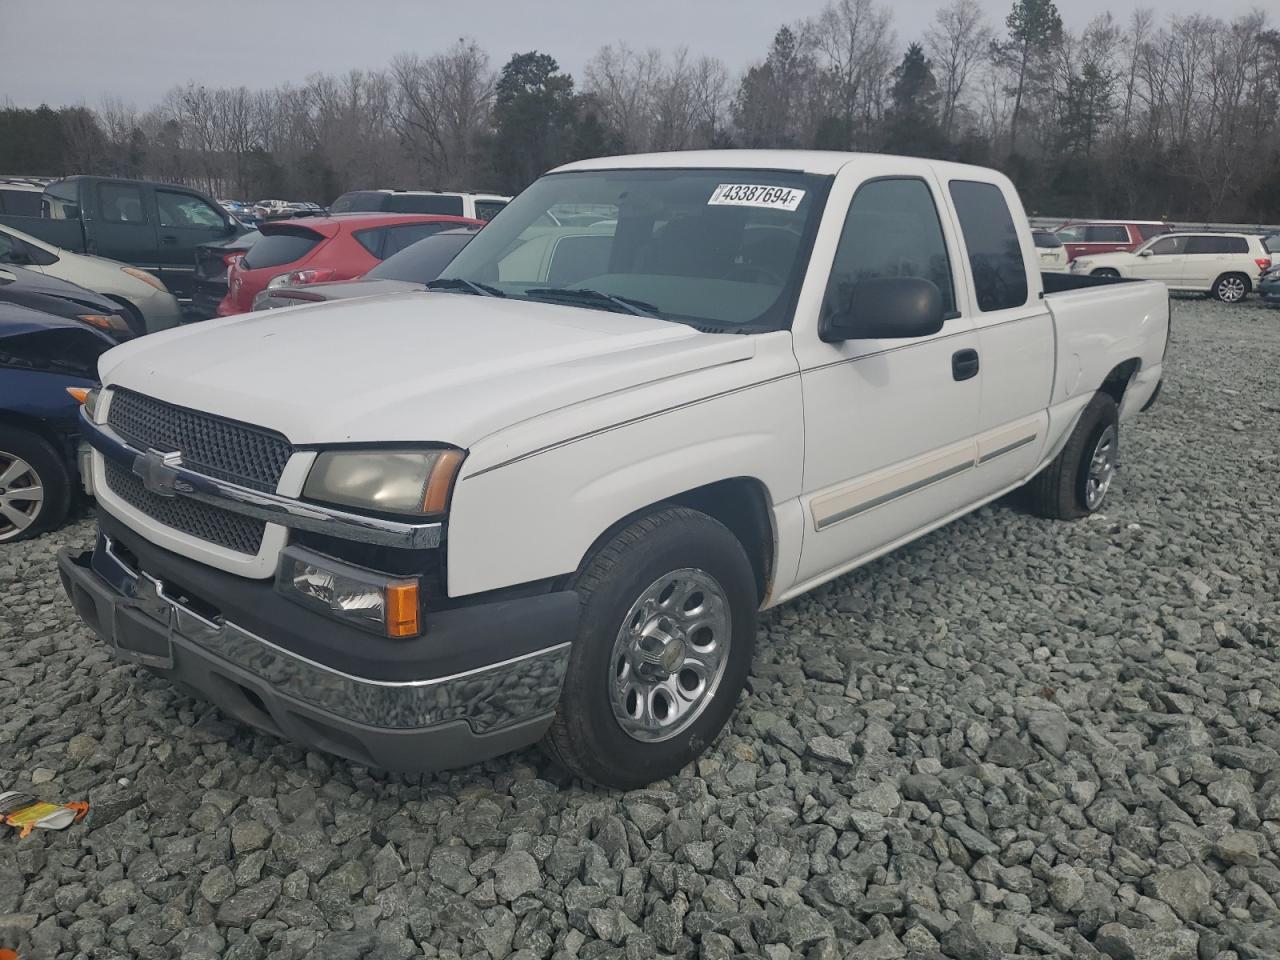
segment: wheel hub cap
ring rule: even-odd
[[[41,511],[43,500],[43,488],[39,477],[27,462],[14,454],[0,450],[0,541],[17,537],[33,524]]]
[[[624,618],[612,648],[609,673],[611,707],[619,725],[632,739],[657,743],[677,735],[697,719],[714,698],[727,663],[731,628],[728,599],[717,581],[703,570],[685,567],[658,579],[641,593]]]
[[[1099,437],[1091,457],[1086,484],[1086,504],[1091,510],[1096,508],[1104,498],[1113,480],[1116,469],[1116,432],[1114,426],[1108,426]]]

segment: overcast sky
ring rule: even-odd
[[[824,0],[457,0],[15,0],[0,0],[0,102],[26,107],[43,103],[97,105],[105,94],[117,95],[143,109],[154,104],[170,86],[193,79],[211,86],[244,85],[254,88],[301,81],[311,72],[383,67],[398,52],[432,53],[461,36],[476,37],[498,68],[513,53],[535,49],[555,55],[563,68],[576,74],[602,44],[624,41],[636,48],[687,46],[692,53],[719,56],[734,73],[762,56],[778,26],[818,12]],[[895,10],[899,42],[917,39],[944,0],[887,0]],[[1258,5],[1254,0],[1145,0],[1145,4],[1170,14],[1205,12],[1229,19]],[[1124,20],[1138,3],[1121,0],[1057,0],[1067,26],[1077,29],[1105,9]],[[994,25],[1001,26],[1012,0],[982,0]]]

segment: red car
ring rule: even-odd
[[[255,297],[261,290],[360,277],[390,255],[437,231],[465,225],[483,226],[483,221],[453,216],[409,214],[360,213],[301,219],[264,222],[259,228],[262,235],[245,253],[229,261],[227,293],[216,309],[219,317],[250,311]]]
[[[1131,252],[1151,237],[1170,232],[1174,229],[1173,225],[1162,221],[1122,221],[1100,220],[1083,222],[1069,222],[1058,228],[1055,233],[1066,248],[1068,262],[1084,255],[1120,251]]]

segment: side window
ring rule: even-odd
[[[456,196],[425,194],[392,194],[386,207],[390,212],[431,214],[461,216],[463,212],[462,197]]]
[[[929,188],[923,180],[902,178],[871,181],[859,188],[850,205],[835,256],[822,307],[823,319],[847,310],[854,285],[861,280],[894,277],[921,278],[932,282],[939,288],[945,313],[952,313],[956,307],[951,268],[935,203]]]
[[[1204,255],[1216,254],[1224,252],[1221,238],[1210,235],[1200,235],[1188,238],[1186,253]]]
[[[475,215],[478,220],[489,221],[506,205],[506,201],[497,201],[477,200],[475,203]]]
[[[164,190],[156,190],[159,224],[165,227],[195,227],[200,228],[221,227],[225,225],[225,220],[212,206],[202,199],[193,195]]]
[[[36,190],[18,190],[0,190],[0,210],[9,215],[32,217],[39,217],[41,213],[41,193]]]
[[[1085,233],[1085,242],[1104,243],[1129,243],[1130,239],[1127,229],[1121,225],[1100,225],[1087,227]]]
[[[1178,255],[1184,253],[1187,238],[1180,236],[1164,238],[1152,244],[1151,249],[1153,255]]]
[[[1161,224],[1153,224],[1147,225],[1137,225],[1138,234],[1144,239],[1150,239],[1151,237],[1170,232],[1170,228]]]
[[[386,238],[386,228],[373,228],[354,232],[354,237],[367,252],[379,260],[384,259],[383,250]]]
[[[971,267],[979,309],[986,312],[1021,306],[1027,302],[1028,286],[1021,245],[1004,196],[996,184],[955,180],[950,182],[950,193],[958,215]]]
[[[1077,226],[1065,227],[1058,230],[1057,233],[1058,238],[1064,243],[1076,243],[1083,242],[1084,228]]]
[[[78,192],[74,183],[60,182],[47,186],[41,199],[41,215],[50,219],[63,220],[76,220],[80,218],[80,209],[78,199]]]
[[[99,185],[100,216],[103,220],[120,223],[146,223],[146,217],[141,188],[132,185],[104,183]]]
[[[385,259],[424,238],[438,232],[450,224],[444,223],[414,223],[387,228],[380,258]]]
[[[1243,237],[1223,237],[1222,241],[1224,245],[1224,252],[1234,254],[1248,254],[1249,248],[1247,239]]]

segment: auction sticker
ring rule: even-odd
[[[741,184],[718,184],[708,201],[708,205],[736,205],[760,207],[790,211],[795,211],[805,195],[806,190],[774,186]]]

